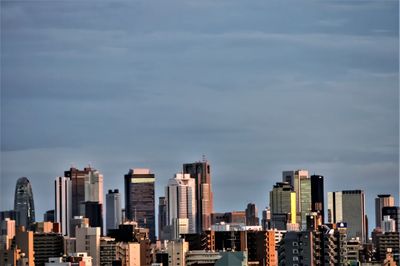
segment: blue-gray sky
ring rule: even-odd
[[[12,208],[14,187],[17,178],[27,175],[32,181],[38,219],[47,210],[53,208],[53,179],[72,165],[82,168],[89,163],[104,173],[105,189],[123,187],[123,176],[129,168],[148,167],[157,175],[157,196],[161,195],[167,180],[180,170],[182,163],[200,160],[204,153],[212,165],[212,178],[216,211],[243,210],[248,202],[255,202],[260,210],[268,205],[268,194],[275,182],[280,181],[282,170],[303,168],[326,177],[325,190],[364,189],[367,195],[367,208],[371,227],[375,224],[373,198],[379,193],[392,193],[398,201],[399,185],[399,66],[398,1],[161,1],[1,1],[1,209]]]

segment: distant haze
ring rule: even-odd
[[[37,218],[41,220],[45,211],[54,208],[53,181],[72,165],[81,168],[89,164],[104,174],[105,190],[119,188],[123,192],[123,176],[131,168],[150,168],[156,175],[156,197],[161,196],[168,179],[181,170],[183,163],[201,160],[203,153],[211,163],[215,211],[243,210],[250,201],[256,203],[259,211],[269,204],[269,192],[275,182],[280,181],[282,171],[302,168],[326,176],[325,191],[361,189],[366,191],[370,231],[375,223],[373,198],[379,193],[394,194],[398,205],[399,183],[399,40],[398,1],[171,1],[1,1],[1,182],[0,186],[1,210],[12,208],[16,179],[26,175],[32,182]]]

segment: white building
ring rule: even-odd
[[[60,223],[61,231],[64,236],[70,236],[71,234],[70,222],[72,217],[72,196],[71,179],[64,177],[57,177],[55,181],[55,213],[54,211],[55,217],[55,222]]]
[[[172,236],[175,238],[179,237],[179,234],[184,233],[196,233],[196,194],[195,179],[191,178],[189,174],[183,174],[179,173],[174,176],[176,177],[170,179],[166,188],[165,195],[167,203],[167,223],[172,226]],[[185,224],[188,226],[185,228]]]
[[[177,239],[179,240],[175,240],[168,242],[167,246],[168,258],[168,265],[180,266],[185,265],[185,262],[186,254],[189,250],[189,243],[187,242],[183,239]]]

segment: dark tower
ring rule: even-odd
[[[320,215],[322,224],[324,223],[324,177],[320,175],[313,175],[309,178],[311,178],[311,201],[312,205],[311,206],[311,210],[312,212],[316,212]]]
[[[199,233],[203,231],[208,230],[211,226],[211,213],[213,213],[213,195],[211,187],[211,180],[210,167],[209,163],[205,159],[201,162],[189,163],[183,165],[183,174],[190,174],[192,179],[193,177],[196,181],[196,198],[197,202],[196,231]]]
[[[155,176],[151,173],[149,169],[130,169],[128,174],[124,175],[125,189],[125,204],[126,218],[137,222],[140,227],[149,228],[149,237],[152,242],[155,242],[155,194],[154,190]]]
[[[35,222],[35,216],[34,203],[32,189],[30,182],[26,177],[22,177],[17,180],[15,192],[14,210],[17,214],[17,218],[16,223],[17,226],[23,226],[27,229],[29,229],[31,225]]]

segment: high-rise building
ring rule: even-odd
[[[85,167],[83,171],[76,168],[72,167],[69,170],[64,172],[64,176],[71,179],[72,193],[72,216],[79,216],[83,215],[84,209],[82,209],[82,203],[88,201],[96,201],[103,205],[103,175],[97,170],[93,169],[90,167]]]
[[[306,228],[306,216],[311,210],[311,206],[312,202],[311,197],[311,181],[309,177],[309,174],[307,170],[298,170],[294,171],[284,171],[282,174],[282,181],[287,182],[293,187],[293,191],[296,192],[296,203],[297,217],[296,221],[302,228]]]
[[[92,227],[100,227],[101,229],[101,233],[103,233],[103,221],[102,216],[103,218],[102,209],[102,204],[96,201],[95,202],[91,201],[88,201],[83,203],[85,212],[84,211],[84,216],[89,219],[89,226]]]
[[[151,242],[155,242],[155,195],[154,190],[155,176],[151,173],[149,169],[130,169],[124,178],[125,184],[125,204],[126,218],[129,220],[136,221],[140,227],[144,227],[149,229]]]
[[[328,192],[328,222],[333,223],[346,222],[348,227],[347,234],[349,238],[354,238],[358,237],[363,244],[367,239],[365,209],[365,193],[361,190],[346,190],[339,192]]]
[[[100,263],[100,227],[91,227],[86,226],[78,228],[77,226],[76,231],[76,252],[87,252],[87,254],[93,258],[93,265],[99,265]]]
[[[383,207],[382,210],[382,221],[384,216],[388,216],[395,221],[395,231],[400,232],[400,207],[396,206],[391,206],[393,207]]]
[[[271,218],[272,228],[274,228],[282,230],[286,230],[286,223],[296,224],[296,192],[292,191],[292,186],[287,182],[279,182],[273,186],[273,190],[270,193],[270,204]],[[279,227],[277,224],[278,220],[281,221],[282,216],[285,220],[279,223]]]
[[[255,204],[253,203],[248,203],[247,207],[245,211],[246,215],[246,225],[249,226],[258,226],[259,224],[258,210]]]
[[[27,230],[35,221],[35,212],[33,196],[31,184],[29,180],[25,177],[22,177],[17,180],[15,192],[14,209],[17,213],[16,226],[24,226]]]
[[[380,227],[381,229],[381,223],[383,219],[382,212],[382,208],[385,207],[390,207],[394,206],[394,198],[392,195],[388,194],[381,194],[376,196],[378,197],[376,198],[375,199],[375,219],[376,227]]]
[[[164,231],[165,226],[167,226],[167,202],[165,197],[159,197],[158,214],[158,239],[161,240],[165,240]]]
[[[55,192],[55,222],[59,223],[63,235],[68,236],[70,235],[70,221],[72,217],[72,196],[71,179],[64,177],[57,177],[55,181],[55,188],[54,186]]]
[[[269,207],[268,207],[264,209],[262,213],[262,221],[261,223],[263,230],[267,230],[271,229],[271,212]]]
[[[121,222],[122,213],[121,212],[121,203],[120,194],[118,189],[113,190],[109,190],[107,194],[106,195],[106,226],[107,230],[112,229],[117,229],[119,225]]]
[[[170,179],[166,188],[165,191],[167,206],[167,223],[172,226],[172,234],[173,238],[179,238],[179,234],[196,233],[196,207],[195,184],[195,179],[191,178],[189,174],[183,174],[179,173],[174,176],[176,177]],[[186,229],[184,225],[188,225]]]
[[[317,212],[319,215],[322,225],[324,222],[324,177],[320,175],[313,175],[310,177],[311,181],[311,211],[313,212]]]
[[[43,216],[43,220],[47,222],[53,222],[54,224],[55,220],[55,210],[49,210],[45,212]]]
[[[196,208],[197,212],[196,219],[196,231],[199,232],[207,230],[211,227],[211,215],[213,212],[213,197],[211,181],[211,174],[210,167],[209,163],[205,159],[201,162],[183,164],[183,174],[190,174],[191,178],[195,178],[196,190],[196,201],[197,206]]]

